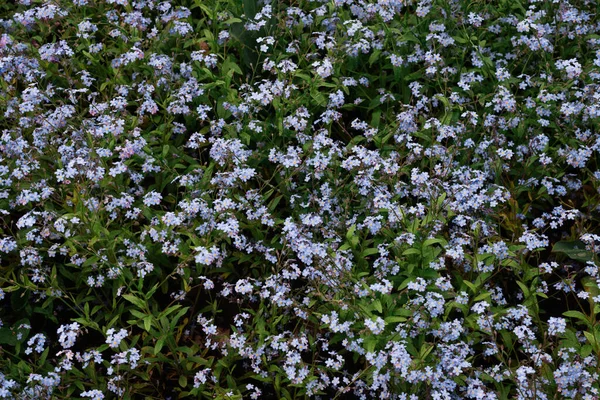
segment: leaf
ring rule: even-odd
[[[236,63],[232,61],[230,57],[228,57],[223,63],[221,69],[222,67],[222,73],[225,74],[229,73],[231,70],[232,74],[235,73],[242,75],[243,75],[243,73],[241,69]]]
[[[473,293],[477,293],[477,286],[472,283],[468,281],[464,280],[463,283],[467,285],[471,290]]]
[[[393,311],[395,316],[408,317],[412,317],[414,314],[415,313],[411,310],[403,308],[399,308]]]
[[[590,345],[586,344],[587,345],[582,346],[580,352],[579,350],[579,355],[583,358],[587,357],[588,356],[592,353],[593,349],[594,348]]]
[[[311,82],[312,84],[312,79],[309,75],[298,72],[294,74],[294,76],[299,78],[305,81],[310,84]]]
[[[369,249],[365,249],[360,255],[361,259],[362,258],[375,254],[376,254],[380,251],[376,248],[367,248]]]
[[[566,339],[566,340],[561,341],[561,347],[565,348],[567,347],[571,347],[575,348],[579,345],[579,341],[577,337],[573,331],[569,329],[565,331],[564,335]]]
[[[149,300],[159,287],[157,282],[146,294],[145,295],[146,299]]]
[[[589,324],[589,320],[587,316],[581,312],[580,311],[570,310],[572,311],[567,311],[562,314],[563,316],[568,317],[579,319],[587,324]]]
[[[152,325],[153,316],[151,315],[147,315],[149,316],[144,317],[143,321],[144,325],[144,329],[149,333]]]
[[[3,290],[6,294],[7,293],[13,292],[19,289],[19,286],[15,285],[12,286],[4,287]]]
[[[419,80],[423,75],[423,71],[420,70],[404,76],[404,81],[409,82],[416,81],[414,80]]]
[[[528,287],[523,283],[519,281],[516,282],[523,292],[523,293],[525,297],[529,297],[530,291]]]
[[[161,311],[160,317],[165,317],[174,312],[182,307],[179,303],[168,308],[162,312]]]
[[[275,197],[269,204],[268,208],[270,211],[274,211],[277,207],[279,203],[283,197],[283,195],[282,195]]]
[[[406,317],[394,316],[389,316],[384,319],[385,322],[388,323],[392,324],[393,323],[400,323],[408,321]]]
[[[432,239],[428,239],[423,242],[423,247],[427,247],[432,245],[435,244],[440,244],[443,246],[444,246],[448,243],[445,240],[437,238],[430,238]]]
[[[16,335],[11,329],[7,328],[0,328],[0,344],[7,344],[13,346],[17,344],[17,340]]]
[[[358,242],[358,238],[356,234],[356,226],[354,223],[349,229],[346,235],[347,240],[354,249],[357,246]]]
[[[12,310],[15,312],[23,310],[29,303],[30,291],[26,289],[21,290],[13,292],[11,296],[11,302]]]
[[[39,364],[42,365],[45,363],[45,359],[46,360],[50,350],[50,347],[46,347],[42,354],[41,355],[39,360]]]
[[[485,292],[487,293],[483,293],[473,299],[474,302],[477,302],[482,300],[486,298],[491,296],[491,293],[489,292]]]
[[[379,57],[381,53],[381,50],[375,50],[370,56],[368,62],[369,66],[371,66],[376,62],[377,62]]]
[[[574,241],[560,241],[555,244],[552,249],[552,252],[557,253],[561,253],[576,261],[585,262],[593,260],[593,253],[585,249],[585,244],[581,241],[578,240]]]
[[[378,340],[372,336],[369,336],[366,340],[365,338],[364,347],[367,352],[372,352],[374,351],[377,344]]]
[[[373,309],[374,309],[380,313],[382,313],[382,306],[381,301],[377,299],[372,303]]]
[[[189,307],[184,307],[184,308],[180,310],[177,314],[174,315],[172,320],[171,321],[170,326],[171,330],[174,330],[177,323],[182,316],[188,311]]]
[[[181,375],[178,381],[180,386],[182,387],[186,387],[187,385],[187,377],[185,375]]]
[[[122,296],[124,298],[130,302],[135,305],[139,308],[143,310],[146,308],[146,304],[145,304],[144,300],[141,299],[131,294],[126,294]]]
[[[257,1],[255,0],[243,0],[243,8],[245,16],[250,19],[253,19],[256,14],[256,9]]]
[[[146,314],[143,313],[134,309],[130,309],[129,312],[136,317],[141,319],[146,317]]]
[[[224,25],[230,25],[235,23],[239,23],[243,21],[242,20],[238,18],[232,17],[223,22]]]
[[[592,346],[596,347],[598,346],[598,342],[596,337],[595,337],[593,333],[586,331],[584,331],[584,334],[587,339]]]
[[[376,128],[380,128],[379,127],[381,116],[382,111],[380,110],[375,110],[372,114],[370,125]]]
[[[199,187],[202,188],[206,188],[208,185],[212,177],[213,171],[215,167],[215,162],[211,161],[204,171],[203,175],[199,183]]]
[[[311,89],[310,94],[312,98],[316,103],[319,106],[325,106],[327,103],[327,101],[323,94],[321,93],[316,89]]]
[[[419,352],[419,358],[422,360],[426,359],[426,358],[431,352],[435,347],[435,345],[430,345],[427,343],[423,343]]]
[[[413,255],[411,254],[421,255],[421,251],[418,249],[412,248],[410,248],[406,250],[401,254],[404,255]]]

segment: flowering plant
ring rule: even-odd
[[[600,30],[595,2],[574,0],[477,2],[429,0],[241,0],[20,0],[0,3],[0,353],[0,398],[90,399],[181,398],[234,399],[280,398],[501,399],[599,398],[600,314],[599,133]]]

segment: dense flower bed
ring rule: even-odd
[[[0,4],[0,398],[29,399],[321,398],[326,399],[599,399],[600,341],[599,207],[600,27],[596,0],[413,1],[409,0],[22,0]]]

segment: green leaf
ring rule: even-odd
[[[358,244],[358,238],[356,234],[356,226],[354,223],[349,229],[346,235],[347,240],[351,245],[354,249]]]
[[[379,57],[381,53],[381,50],[375,50],[370,56],[368,62],[369,66],[371,66],[376,62],[377,62]]]
[[[530,291],[528,287],[523,283],[519,281],[517,281],[518,286],[520,287],[523,292],[523,293],[525,297],[529,297]]]
[[[184,307],[186,308],[181,309],[178,313],[174,315],[171,321],[170,326],[171,330],[175,330],[175,327],[180,318],[188,311],[189,307]]]
[[[403,308],[399,308],[395,310],[394,311],[394,315],[397,316],[406,317],[410,317],[414,315],[414,312],[411,310]]]
[[[211,161],[204,171],[203,175],[199,183],[199,187],[202,188],[206,188],[208,185],[212,177],[213,171],[215,167],[215,162]]]
[[[472,283],[468,281],[464,280],[463,283],[469,287],[473,293],[477,293],[478,289],[478,287]]]
[[[149,300],[159,287],[158,283],[157,283],[145,294],[145,298],[148,300]]]
[[[236,63],[232,61],[230,57],[228,57],[223,63],[221,69],[222,67],[222,73],[225,74],[229,73],[231,71],[238,74],[243,75],[243,73],[241,69]]]
[[[380,313],[383,311],[381,301],[377,299],[372,303],[373,309],[374,309]]]
[[[180,386],[185,388],[187,385],[187,377],[185,375],[181,375],[178,381]]]
[[[411,278],[406,278],[398,287],[398,291],[400,291],[404,289],[408,286],[408,284],[414,281],[414,278],[410,277]]]
[[[11,301],[12,311],[17,312],[23,310],[29,303],[30,291],[26,289],[21,290],[13,292],[11,295]]]
[[[253,19],[256,14],[256,5],[257,1],[255,0],[243,0],[243,8],[245,16],[250,19]]]
[[[283,197],[283,195],[282,195],[275,197],[269,204],[268,208],[270,211],[274,211],[277,207],[279,203]]]
[[[391,316],[387,317],[383,320],[387,323],[400,323],[408,321],[406,317],[396,316]]]
[[[316,103],[319,106],[325,106],[327,103],[325,96],[316,89],[312,88],[314,89],[311,89],[310,94],[312,98]]]
[[[365,249],[360,255],[361,259],[362,258],[375,254],[376,254],[380,251],[376,248],[367,248],[369,249]]]
[[[144,328],[149,333],[152,325],[153,316],[151,315],[149,315],[143,318]]]
[[[485,292],[487,293],[483,293],[473,299],[474,302],[477,302],[482,300],[491,296],[491,293],[489,292]]]
[[[583,346],[582,345],[580,352],[579,350],[579,355],[583,358],[587,357],[592,353],[593,349],[593,348],[591,345],[587,344]]]
[[[584,334],[585,336],[588,340],[591,345],[596,348],[598,347],[598,343],[597,339],[592,332],[584,331]]]
[[[122,297],[139,308],[143,310],[145,310],[146,306],[145,301],[131,294],[126,294],[122,296]]]
[[[12,329],[6,328],[0,328],[0,344],[5,344],[13,346],[15,346],[17,343],[16,333],[11,330]]]
[[[43,365],[45,362],[49,353],[50,349],[50,347],[46,347],[46,348],[41,355],[39,361],[39,365]]]
[[[560,241],[555,244],[552,249],[552,252],[557,253],[561,253],[576,261],[585,262],[593,260],[593,253],[585,249],[585,244],[581,241],[578,240],[574,241]]]
[[[414,248],[410,248],[406,250],[401,254],[404,255],[411,255],[415,254],[417,255],[421,255],[421,250]]]
[[[435,244],[440,244],[443,246],[444,246],[448,243],[445,240],[437,238],[430,238],[432,239],[428,239],[423,242],[423,247],[427,247],[432,245]]]
[[[373,352],[375,349],[378,342],[378,339],[374,338],[373,336],[369,336],[369,337],[365,339],[364,346],[365,350],[368,352]]]
[[[590,300],[593,301],[592,299],[600,294],[600,289],[597,284],[595,280],[590,277],[583,277],[582,280],[581,280],[585,290],[587,292],[590,294]]]
[[[422,360],[424,360],[431,352],[435,347],[435,345],[431,345],[428,343],[423,343],[419,352],[419,358]]]
[[[587,324],[589,324],[589,319],[586,315],[579,311],[571,310],[572,311],[567,311],[563,313],[563,316],[573,318],[579,319]]]
[[[372,114],[370,125],[376,128],[379,128],[382,110],[375,110]]]
[[[182,307],[182,306],[183,305],[177,304],[170,307],[163,311],[160,315],[160,317],[165,317],[174,312]]]
[[[130,309],[129,312],[136,317],[142,319],[146,317],[146,314],[143,313],[134,309]]]

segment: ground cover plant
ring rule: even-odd
[[[599,202],[600,30],[598,2],[582,0],[419,1],[405,0],[19,0],[0,3],[0,399],[301,399],[598,399],[600,346]]]

